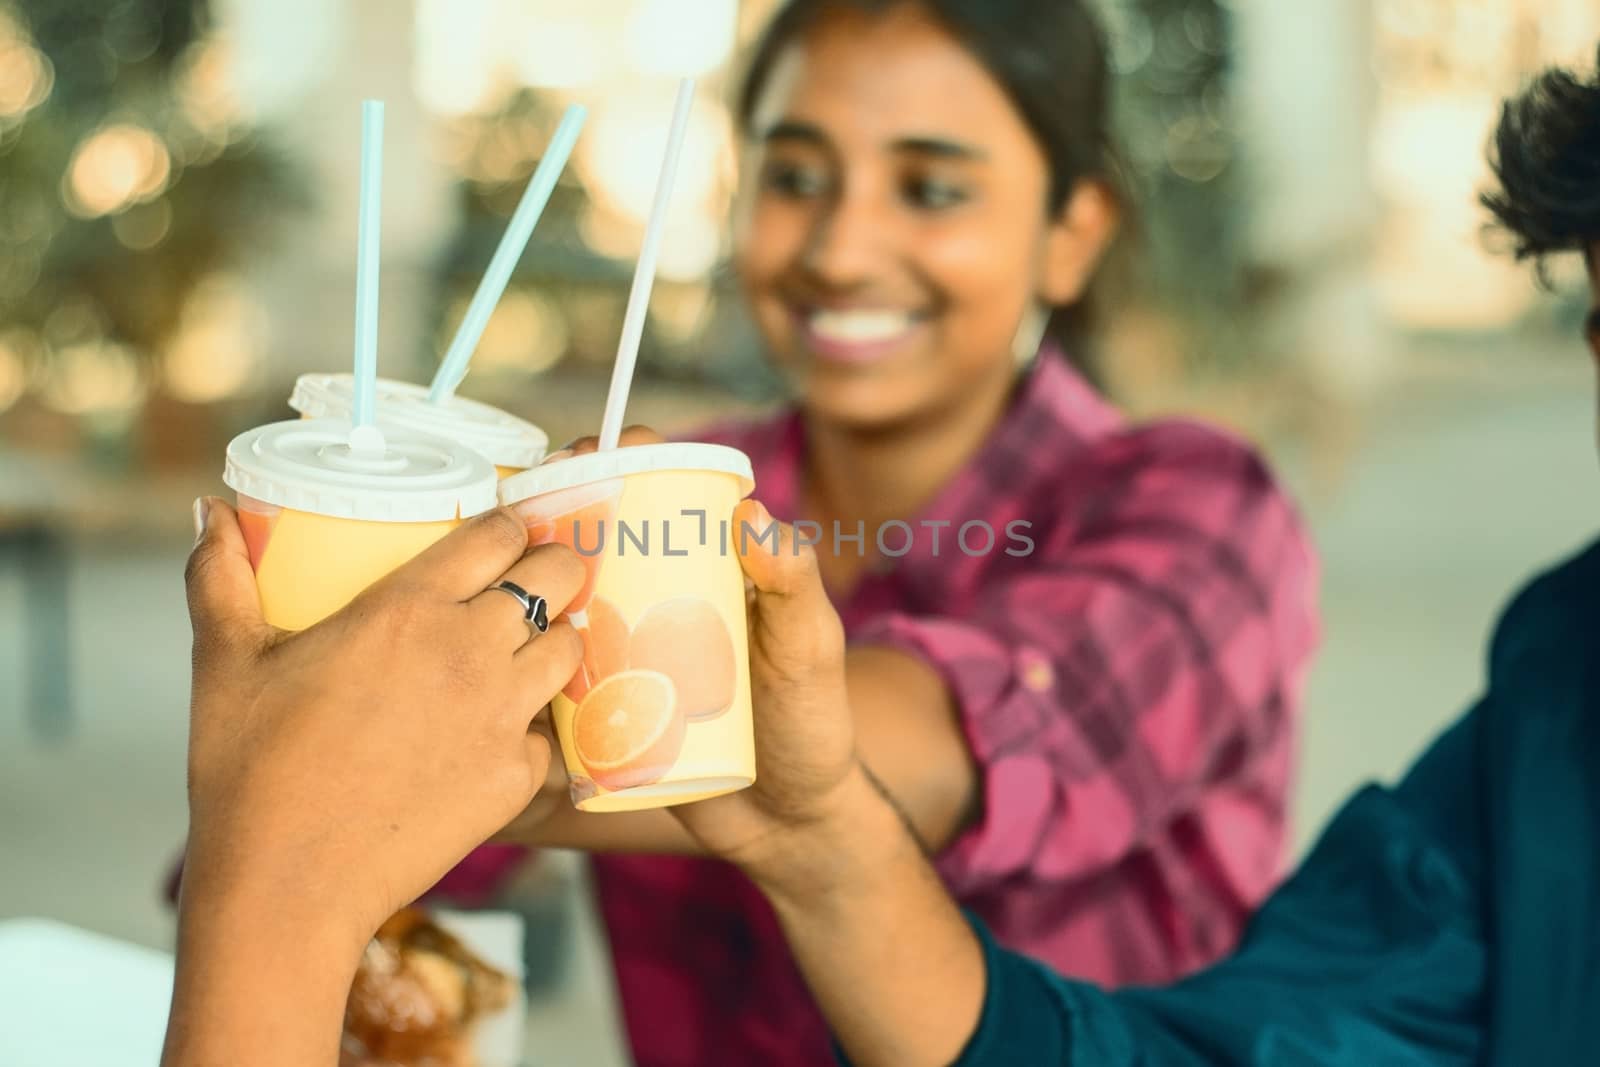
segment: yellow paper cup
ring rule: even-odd
[[[536,425],[487,404],[456,396],[437,404],[428,401],[428,389],[418,384],[380,378],[376,387],[376,417],[382,427],[396,426],[455,441],[479,452],[495,464],[502,478],[540,464],[548,447],[548,435]],[[298,378],[288,404],[306,417],[351,417],[353,401],[353,375],[345,374],[303,374]]]
[[[379,455],[357,454],[349,449],[350,422],[341,418],[318,418],[269,424],[241,434],[228,445],[224,482],[237,493],[240,523],[250,552],[266,622],[289,631],[306,628],[343,607],[360,592],[448,533],[463,518],[495,507],[496,472],[488,459],[463,445],[396,427],[384,428],[385,448]]]
[[[661,444],[611,450],[557,461],[501,481],[499,498],[523,516],[533,544],[559,542],[574,548],[589,568],[588,580],[566,613],[584,638],[584,664],[553,705],[554,723],[572,783],[572,800],[581,811],[600,812],[635,810],[690,802],[746,788],[755,780],[744,583],[736,549],[733,509],[754,487],[749,459],[735,449],[705,444]]]

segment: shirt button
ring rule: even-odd
[[[1028,689],[1037,693],[1046,693],[1053,689],[1055,681],[1055,673],[1052,665],[1046,656],[1036,649],[1024,648],[1018,654],[1022,684]]]

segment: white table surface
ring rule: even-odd
[[[173,965],[170,955],[44,919],[20,919],[0,922],[0,1061],[6,1067],[149,1067],[159,1062],[172,987]]]
[[[0,921],[0,1067],[151,1067],[159,1061],[169,1009],[173,977],[173,958],[168,954],[46,919],[25,918]],[[464,914],[435,912],[435,918],[488,962],[520,980],[523,975],[521,917],[499,912]],[[476,1042],[483,1067],[514,1067],[520,1061],[525,1005],[520,992],[513,1007],[482,1024]]]

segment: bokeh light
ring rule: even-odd
[[[554,366],[567,351],[571,337],[562,309],[544,295],[525,288],[512,288],[504,294],[485,327],[472,361],[474,372],[516,371],[522,373],[536,373]],[[465,298],[455,303],[438,338],[438,352],[441,357],[465,314],[469,301]]]
[[[673,96],[669,86],[657,86],[655,91],[635,93],[598,104],[576,156],[581,173],[598,198],[620,214],[640,220],[648,218],[653,202],[671,120]],[[668,218],[682,219],[709,209],[719,215],[725,208],[731,167],[732,133],[727,111],[699,94],[688,121]]]
[[[346,5],[322,0],[232,0],[226,5],[225,36],[235,42],[249,42],[248,47],[227,47],[224,68],[228,99],[250,122],[291,118],[331,65],[344,61],[340,53],[343,24],[348,16]]]
[[[1168,166],[1180,177],[1195,183],[1203,183],[1213,180],[1226,168],[1232,157],[1232,152],[1217,122],[1208,115],[1191,115],[1180,119],[1169,128],[1165,148]]]
[[[633,68],[643,74],[673,77],[698,76],[722,66],[733,50],[737,25],[737,0],[695,0],[692,4],[678,0],[638,0],[626,30],[627,54]]]
[[[54,81],[54,69],[48,59],[30,43],[18,35],[9,35],[4,23],[0,21],[0,120],[9,121],[19,119],[46,100],[52,89]]]
[[[496,0],[417,0],[415,16],[415,39],[417,43],[412,85],[424,107],[440,115],[459,115],[486,108],[495,77],[497,61]]]
[[[59,300],[44,322],[42,339],[45,344],[58,348],[84,341],[98,340],[107,332],[108,324],[98,304],[81,295],[73,295]]]
[[[526,11],[520,25],[512,31],[509,58],[518,81],[524,86],[551,89],[578,89],[602,81],[612,65],[600,27],[571,10],[538,17],[534,9]]]
[[[215,145],[226,145],[232,126],[242,117],[242,107],[234,85],[232,73],[232,46],[223,38],[211,37],[191,46],[180,61],[176,76],[178,99],[184,117],[194,129]]]
[[[1535,294],[1517,263],[1485,254],[1481,238],[1485,220],[1476,195],[1490,178],[1481,151],[1495,118],[1495,98],[1488,94],[1434,96],[1418,94],[1407,97],[1392,95],[1374,130],[1372,163],[1375,186],[1391,210],[1380,235],[1374,267],[1379,294],[1388,312],[1401,322],[1419,328],[1490,329],[1509,325],[1532,304]]]
[[[717,218],[703,214],[669,224],[663,234],[658,261],[658,271],[662,277],[681,280],[694,280],[706,277],[713,269],[720,258],[723,228]]]
[[[179,330],[165,351],[162,364],[164,389],[177,399],[196,404],[218,401],[239,392],[249,383],[259,364],[267,322],[264,310],[251,298],[243,283],[227,276],[211,277],[198,286],[185,305]]]
[[[1107,4],[1105,8],[1110,67],[1120,76],[1135,73],[1149,60],[1154,48],[1154,33],[1148,16],[1123,4]]]
[[[28,352],[37,344],[19,331],[11,331],[0,335],[0,412],[10,408],[25,392],[28,382]]]
[[[146,251],[159,245],[169,234],[172,222],[172,206],[166,198],[161,198],[149,203],[137,205],[112,218],[112,229],[119,242],[132,251]]]
[[[584,207],[578,223],[579,234],[585,245],[600,255],[615,259],[627,259],[637,254],[645,225],[640,220],[622,215],[605,204],[592,201]]]
[[[11,247],[0,258],[0,298],[15,298],[29,291],[39,278],[41,267],[41,256],[37,250],[25,247]]]
[[[104,338],[79,342],[56,348],[48,365],[43,394],[45,402],[57,411],[74,416],[92,416],[127,412],[136,408],[146,396],[147,386],[142,361],[136,352],[126,346]]]
[[[700,334],[709,316],[713,302],[710,286],[703,284],[662,285],[653,291],[650,310],[650,319],[653,330],[667,343],[677,345],[687,344]]]
[[[66,204],[74,214],[91,218],[119,211],[136,202],[151,199],[163,192],[171,174],[171,158],[165,143],[146,127],[125,123],[102,126],[79,144],[68,167],[64,191]]]

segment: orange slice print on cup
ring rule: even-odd
[[[683,714],[690,722],[702,722],[724,714],[734,702],[736,675],[734,643],[727,626],[714,604],[697,597],[682,597],[656,603],[642,614],[629,641],[628,664],[631,668],[658,671],[672,679]]]
[[[575,703],[580,703],[596,684],[628,667],[629,629],[627,621],[615,604],[603,597],[596,595],[590,600],[586,614],[586,625],[577,629],[583,644],[583,664],[562,692]]]
[[[614,792],[650,784],[667,775],[681,752],[687,723],[679,704],[672,679],[658,671],[630,669],[614,674],[596,684],[577,706],[572,722],[573,742],[580,759],[595,785]]]

